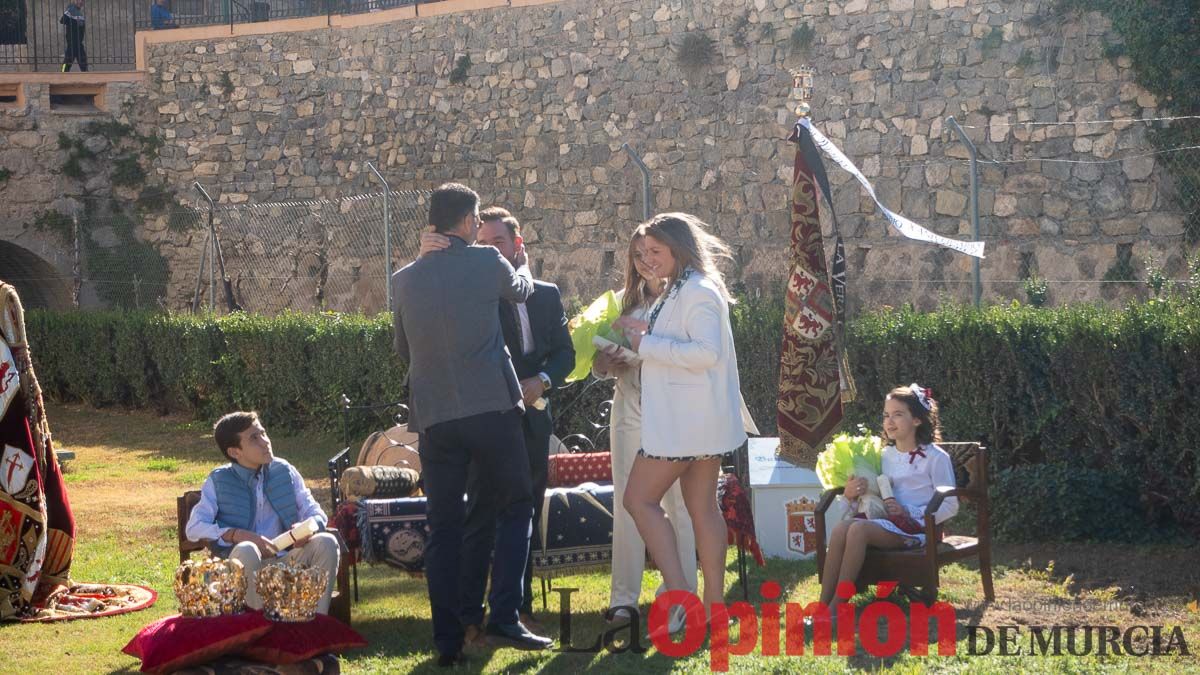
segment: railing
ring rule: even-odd
[[[357,14],[427,3],[433,0],[171,0],[170,7],[174,27],[248,23],[274,20],[343,14]],[[151,18],[148,16],[138,22],[137,30],[153,30],[161,27],[154,26]]]
[[[436,0],[169,0],[163,5],[170,14],[169,21],[152,19],[153,0],[88,0],[83,8],[86,26],[83,43],[89,70],[118,70],[131,68],[135,62],[134,35],[136,31],[179,27],[240,24],[283,19],[367,13],[440,1]],[[60,20],[67,5],[66,0],[0,0],[0,71],[28,70],[41,71],[58,71],[62,69],[67,43],[66,31]],[[71,71],[80,70],[80,65],[72,63]]]
[[[67,5],[66,0],[1,0],[0,5],[0,70],[58,71],[62,69],[67,45],[66,28],[59,22]],[[113,70],[131,66],[134,62],[134,27],[140,17],[148,17],[149,0],[91,0],[84,5],[85,26],[82,49],[87,59],[72,60],[71,71],[79,71],[84,60],[90,70]]]

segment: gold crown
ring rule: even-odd
[[[794,500],[786,502],[785,506],[788,514],[794,514],[809,513],[813,512],[818,503],[804,495]]]
[[[282,563],[264,566],[258,571],[257,590],[263,602],[263,613],[271,620],[285,622],[302,622],[312,620],[316,613],[317,606],[325,591],[328,583],[328,571],[320,568]]]
[[[240,561],[210,558],[202,561],[188,560],[181,564],[176,571],[174,588],[181,614],[187,617],[207,617],[240,613],[244,608],[246,581],[243,565]]]

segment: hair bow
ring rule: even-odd
[[[923,387],[916,383],[912,383],[909,387],[910,391],[915,395],[921,405],[928,411],[932,411],[932,406],[934,402],[931,389]]]

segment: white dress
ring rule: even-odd
[[[894,497],[912,518],[923,525],[925,509],[940,486],[954,487],[956,483],[952,461],[949,454],[935,444],[927,444],[917,449],[925,454],[900,452],[894,445],[884,448],[882,456],[882,473],[890,478]],[[924,546],[926,538],[924,534],[908,534],[887,519],[871,519],[870,521],[891,532],[906,538],[907,545],[911,547]],[[934,514],[936,522],[940,524],[958,513],[958,499],[948,496]]]
[[[641,369],[639,364],[621,371],[616,378],[610,424],[611,456],[614,491],[612,565],[610,607],[638,606],[646,558],[645,546],[632,517],[622,505],[623,493],[641,443]],[[680,485],[677,481],[665,494],[661,504],[675,530],[677,549],[689,589],[694,592],[697,587],[697,561],[694,531],[682,497]],[[631,312],[632,317],[645,320],[649,312],[649,307],[640,307]]]

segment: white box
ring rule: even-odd
[[[750,438],[748,445],[749,472],[752,506],[758,543],[765,556],[803,560],[816,554],[815,520],[814,512],[823,490],[813,469],[794,465],[775,455],[779,445],[779,438]]]

